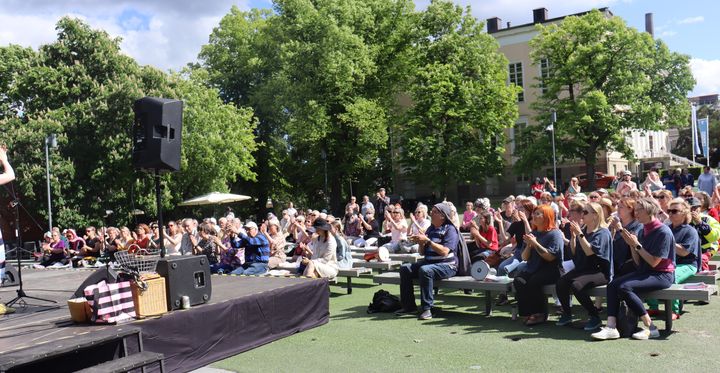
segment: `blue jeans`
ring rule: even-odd
[[[266,263],[255,262],[251,263],[246,262],[240,267],[232,271],[231,274],[238,275],[260,275],[266,273],[268,270],[268,264]]]
[[[411,309],[416,307],[412,278],[418,278],[421,297],[421,308],[423,311],[431,309],[434,302],[433,285],[435,280],[444,279],[454,276],[457,272],[456,268],[448,264],[430,264],[423,261],[415,263],[407,263],[401,266],[400,273],[401,284],[400,282],[401,302],[404,309]]]
[[[503,261],[498,265],[497,272],[497,276],[508,276],[510,272],[517,271],[516,273],[520,272],[526,267],[526,263],[519,261],[515,256],[511,256]]]
[[[635,315],[641,316],[647,313],[642,300],[636,293],[664,289],[670,287],[674,281],[674,274],[670,272],[633,272],[616,278],[607,285],[607,294],[608,316],[617,317],[620,301],[625,300],[628,307]]]
[[[222,274],[225,273],[229,273],[234,269],[231,265],[223,263],[218,263],[210,265],[210,269],[212,274],[218,273]]]

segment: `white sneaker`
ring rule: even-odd
[[[600,331],[591,334],[592,338],[599,340],[603,340],[616,339],[620,338],[620,336],[619,331],[615,328],[602,327]]]
[[[658,338],[660,335],[659,330],[653,324],[651,327],[647,329],[643,328],[643,329],[633,334],[632,337],[634,339],[641,340],[645,340],[653,338]]]

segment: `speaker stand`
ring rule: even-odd
[[[154,174],[155,180],[156,198],[158,217],[158,228],[160,241],[159,245],[160,247],[160,258],[165,258],[164,233],[165,228],[164,224],[162,211],[161,194],[162,196],[161,190],[160,171],[156,167]]]

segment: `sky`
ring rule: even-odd
[[[134,58],[141,64],[149,64],[165,70],[177,70],[196,59],[202,45],[207,43],[209,34],[234,4],[244,11],[253,8],[271,8],[272,2],[267,0],[9,0],[0,0],[0,46],[15,44],[37,48],[56,39],[55,25],[62,16],[69,15],[83,19],[93,27],[105,30],[112,36],[122,38],[121,47],[124,53]],[[694,0],[681,2],[669,0],[591,0],[578,1],[541,0],[453,0],[460,5],[469,5],[474,16],[481,20],[497,17],[514,25],[532,22],[532,9],[546,7],[551,18],[584,11],[594,8],[609,7],[614,14],[624,19],[631,26],[644,31],[645,13],[653,13],[655,36],[666,42],[671,50],[689,55],[691,59],[691,67],[697,83],[690,95],[720,93],[720,49],[716,45],[720,31],[720,0]],[[430,0],[414,0],[418,9],[425,9]]]

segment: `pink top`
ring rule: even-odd
[[[465,225],[469,224],[472,220],[473,218],[477,216],[477,213],[474,211],[470,210],[466,210],[463,215],[463,225]]]

